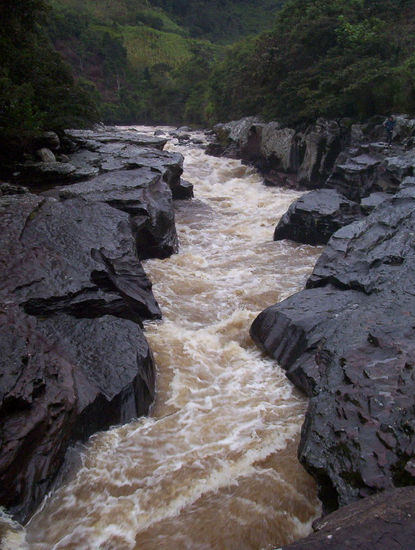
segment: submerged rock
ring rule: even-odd
[[[250,333],[256,343],[279,362],[293,382],[311,397],[299,449],[300,460],[317,481],[325,510],[329,511],[385,489],[415,484],[415,467],[413,459],[415,451],[415,334],[415,187],[406,187],[394,197],[383,202],[365,219],[343,228],[333,235],[307,283],[307,289],[264,311],[253,323]]]

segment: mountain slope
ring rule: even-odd
[[[236,118],[249,113],[294,124],[321,116],[336,118],[341,117],[364,118],[393,111],[414,113],[415,109],[415,17],[413,0],[338,0],[331,2],[324,0],[289,0],[278,16],[273,29],[252,40],[235,45],[227,54],[225,61],[215,70],[211,80],[211,98],[216,119]]]
[[[260,0],[254,5],[246,0],[183,1],[173,2],[138,0],[49,0],[53,9],[49,17],[48,32],[55,47],[71,65],[77,78],[86,79],[100,104],[102,119],[109,123],[156,122],[205,124],[209,117],[208,77],[212,68],[223,57],[224,47],[208,40],[209,37],[224,43],[236,36],[250,32],[257,32],[272,21],[274,11],[281,5],[281,0]]]
[[[271,26],[276,14],[283,4],[284,0],[258,0],[254,2],[247,0],[153,0],[153,4],[161,7],[183,26],[190,30],[191,36],[203,37],[215,42],[230,43],[250,34],[255,34]]]

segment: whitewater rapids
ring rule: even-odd
[[[177,201],[176,221],[180,242],[180,253],[165,260],[148,260],[144,265],[163,313],[163,322],[146,323],[146,334],[155,356],[158,372],[157,398],[151,416],[93,436],[83,451],[81,463],[65,483],[46,499],[43,505],[27,526],[27,549],[38,550],[255,550],[276,548],[309,533],[312,520],[320,513],[314,483],[297,462],[296,451],[307,400],[295,389],[275,362],[262,355],[249,338],[249,326],[260,311],[302,288],[321,250],[285,241],[273,242],[272,237],[276,222],[300,193],[265,187],[256,171],[236,160],[208,157],[199,146],[183,146],[170,142],[167,149],[181,152],[185,157],[184,178],[195,185],[194,201]],[[140,131],[154,132],[155,128],[140,128]]]

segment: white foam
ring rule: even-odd
[[[297,477],[304,476],[304,492],[293,486],[290,471],[275,471],[264,463],[279,454],[299,434],[305,403],[273,361],[263,356],[249,339],[249,326],[261,308],[299,289],[318,253],[313,248],[285,243],[272,243],[274,225],[298,193],[266,188],[254,170],[235,160],[207,157],[202,150],[190,147],[183,148],[169,144],[168,148],[186,153],[184,178],[194,183],[196,196],[208,206],[196,202],[180,207],[176,216],[182,252],[166,260],[151,260],[144,263],[164,315],[163,323],[146,323],[146,332],[158,364],[159,376],[159,397],[155,407],[155,418],[143,419],[92,438],[80,469],[72,482],[55,493],[29,525],[31,550],[106,548],[151,550],[152,546],[137,546],[136,538],[156,528],[158,532],[173,519],[185,522],[194,513],[209,525],[213,507],[228,505],[231,487],[238,497],[227,529],[235,529],[235,543],[252,522],[261,521],[261,515],[270,516],[273,505],[259,500],[263,492],[282,491],[310,517],[315,515],[316,503],[307,504],[310,483],[299,466]],[[190,534],[185,546],[193,549],[211,547],[192,539]],[[300,531],[304,522],[297,520]]]

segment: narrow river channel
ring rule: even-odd
[[[262,309],[301,289],[320,252],[318,248],[286,242],[272,242],[273,228],[289,205],[300,194],[292,191],[265,187],[254,169],[242,165],[239,161],[207,156],[199,146],[183,146],[170,142],[166,148],[181,152],[185,157],[185,179],[194,183],[195,200],[176,202],[176,220],[180,243],[180,253],[165,260],[146,260],[145,268],[154,285],[153,290],[163,312],[163,322],[146,323],[146,334],[154,353],[158,370],[158,393],[151,417],[94,436],[85,448],[81,465],[68,482],[50,496],[26,528],[29,550],[256,550],[276,548],[309,532],[312,521],[319,513],[315,484],[297,463],[296,451],[307,400],[290,384],[276,363],[263,356],[249,339],[249,326]]]

